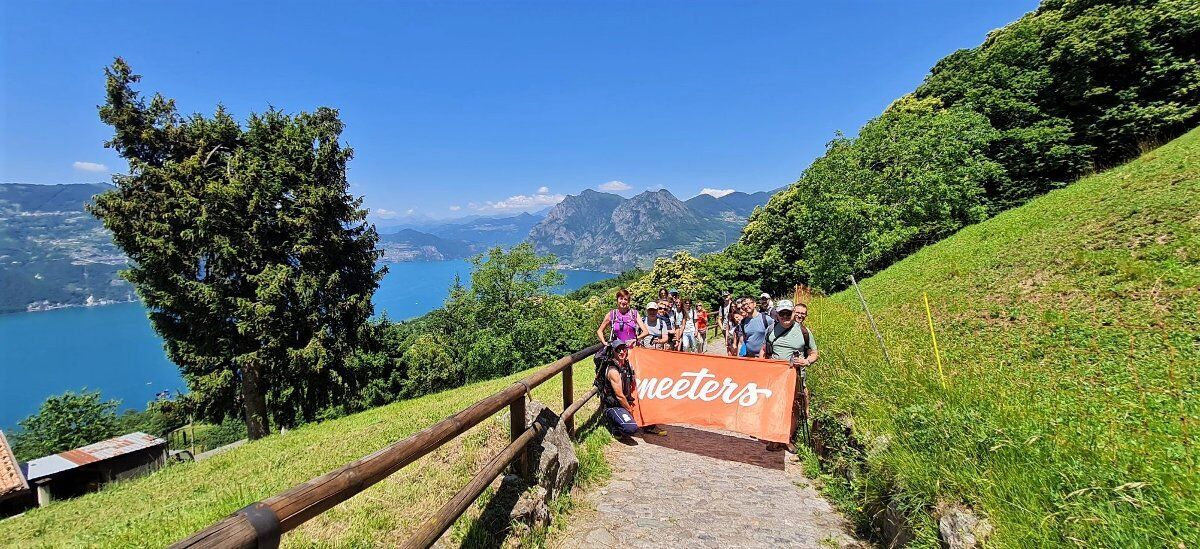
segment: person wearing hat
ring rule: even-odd
[[[628,436],[633,434],[639,429],[632,413],[633,403],[636,399],[635,393],[636,383],[635,374],[628,360],[628,345],[619,338],[613,338],[608,344],[609,350],[608,357],[604,364],[603,378],[608,383],[600,383],[601,395],[604,416],[616,436]]]
[[[645,307],[645,316],[639,317],[639,331],[638,340],[642,346],[649,348],[660,348],[668,342],[668,331],[666,323],[663,318],[658,316],[659,304],[654,301],[648,301]]]
[[[776,314],[777,309],[771,299],[770,293],[762,292],[757,301],[757,306],[760,313],[765,314],[774,320],[778,320]]]
[[[803,304],[794,304],[789,300],[780,300],[776,306],[778,319],[767,339],[767,346],[770,350],[770,358],[778,360],[788,360],[795,356],[793,364],[797,366],[809,366],[816,362],[819,356],[815,341],[810,330],[805,325],[807,314],[807,306]],[[793,405],[793,419],[800,422],[803,416],[803,401],[801,391],[806,390],[797,382]],[[791,429],[793,439],[797,425],[794,422]],[[786,448],[794,453],[794,447],[790,442]]]

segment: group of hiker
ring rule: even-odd
[[[598,355],[598,382],[606,417],[618,435],[632,435],[638,428],[630,413],[635,396],[636,375],[628,361],[628,349],[635,346],[672,351],[705,353],[710,315],[703,303],[695,303],[674,289],[661,289],[656,300],[648,301],[640,313],[631,303],[632,295],[626,288],[616,291],[616,307],[607,313],[597,330],[597,337],[606,346]],[[765,291],[756,299],[748,297],[735,298],[726,290],[714,311],[714,327],[720,332],[729,356],[787,361],[799,371],[817,361],[819,354],[812,333],[805,324],[808,312],[807,305],[786,299],[775,301]],[[793,403],[793,416],[798,419],[807,397],[803,384],[797,382],[797,390]],[[651,425],[642,428],[646,433],[665,434],[659,427]],[[772,443],[772,449],[780,449],[785,445]],[[788,449],[794,451],[789,442]]]

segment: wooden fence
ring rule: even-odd
[[[525,424],[525,397],[533,389],[559,373],[563,375],[562,383],[564,412],[560,417],[569,432],[573,432],[573,416],[587,400],[597,393],[594,388],[577,401],[573,397],[572,365],[595,354],[602,346],[596,344],[555,361],[524,379],[415,434],[356,461],[262,501],[249,505],[224,519],[172,546],[178,548],[277,547],[282,534],[357,494],[439,447],[508,406],[510,410],[510,444],[487,464],[464,488],[423,524],[405,543],[405,547],[422,548],[431,546],[507,466],[514,463],[520,472],[527,474],[529,465],[524,447],[549,427],[539,421],[530,426]]]

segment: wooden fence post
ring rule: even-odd
[[[511,403],[510,408],[510,443],[515,441],[524,433],[527,428],[525,423],[526,409],[526,405],[525,394]],[[523,450],[518,454],[517,458],[513,463],[514,472],[523,478],[528,480],[529,474],[527,452]]]
[[[563,369],[562,375],[563,411],[567,410],[573,403],[573,365]],[[573,417],[568,417],[565,422],[565,426],[569,436],[573,436],[575,432]]]

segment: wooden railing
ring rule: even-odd
[[[510,444],[487,464],[475,477],[432,517],[422,524],[404,546],[425,548],[432,545],[502,471],[515,460],[518,471],[528,473],[528,466],[525,448],[537,435],[550,427],[539,421],[531,425],[525,425],[525,397],[532,390],[557,374],[562,373],[564,411],[560,418],[569,431],[573,432],[573,416],[587,400],[597,393],[594,388],[577,401],[573,397],[572,365],[600,350],[600,343],[554,361],[526,378],[415,434],[347,465],[289,489],[284,492],[248,506],[203,530],[171,546],[176,548],[241,547],[277,547],[282,534],[357,494],[439,447],[508,406],[510,410]]]

